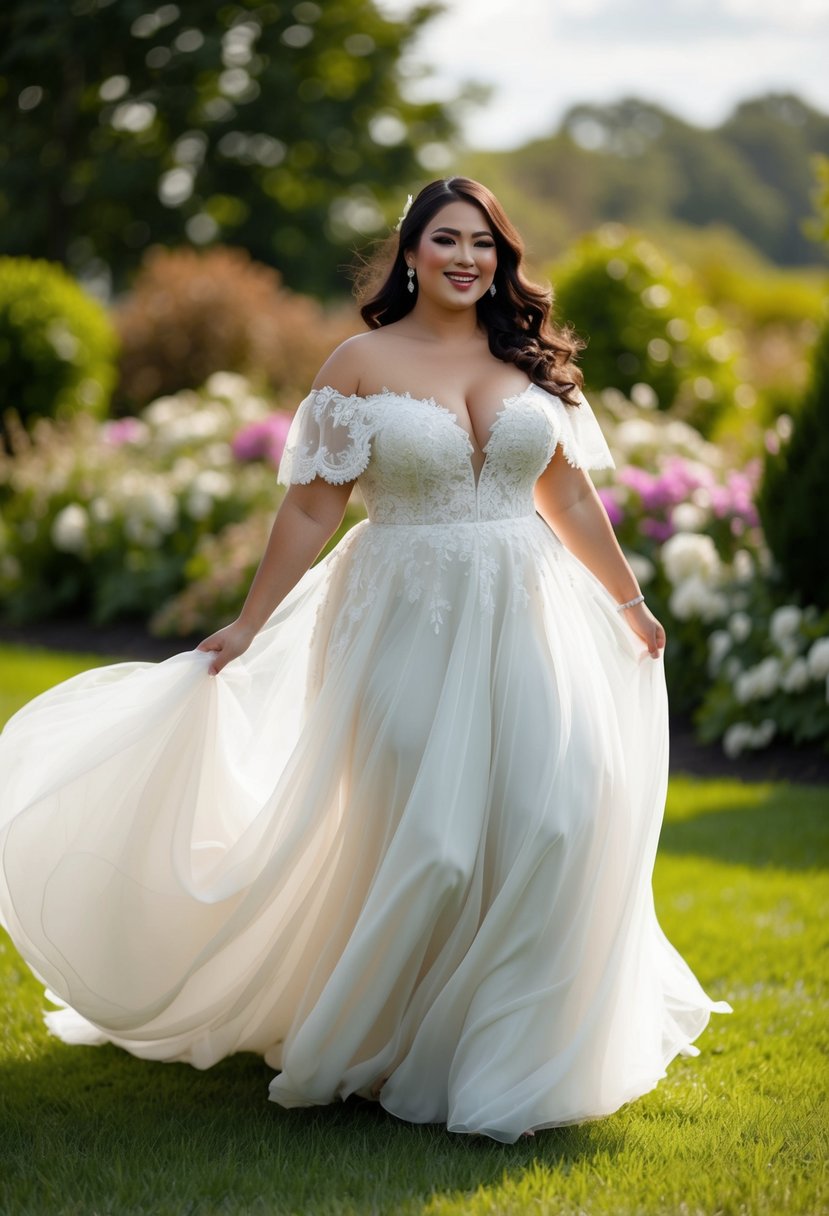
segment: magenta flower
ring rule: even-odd
[[[276,468],[281,458],[292,420],[292,415],[285,411],[276,411],[263,419],[247,425],[234,436],[231,445],[234,456],[241,461],[265,460]]]
[[[598,493],[612,525],[615,527],[621,524],[624,519],[624,513],[616,495],[612,488],[599,488]]]

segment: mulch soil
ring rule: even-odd
[[[745,754],[735,759],[728,758],[719,744],[705,745],[696,740],[690,719],[679,716],[671,716],[671,773],[716,778],[730,778],[748,782],[777,781],[816,785],[829,785],[829,754],[816,746],[798,747],[775,743],[760,752]],[[162,639],[149,636],[140,623],[121,623],[97,628],[84,621],[62,620],[44,622],[22,627],[0,626],[0,642],[41,647],[51,650],[110,656],[126,660],[161,661],[176,653],[194,648],[201,637]]]

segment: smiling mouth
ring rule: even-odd
[[[472,275],[457,274],[447,273],[446,276],[449,280],[463,285],[467,285],[475,281],[478,276]]]

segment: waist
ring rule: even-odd
[[[505,516],[493,519],[477,519],[442,521],[425,520],[414,522],[374,521],[369,518],[365,525],[372,529],[406,530],[419,531],[425,530],[440,531],[455,531],[459,529],[503,530],[540,521],[540,517],[534,511],[526,514]]]

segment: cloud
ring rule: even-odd
[[[656,103],[697,124],[720,123],[738,101],[768,92],[793,92],[820,109],[829,110],[829,3],[825,0],[512,0],[448,0],[446,13],[426,25],[412,58],[433,66],[435,78],[412,86],[416,97],[449,96],[462,80],[478,79],[494,86],[490,105],[466,115],[463,125],[467,142],[476,148],[507,148],[552,132],[569,106],[584,101],[609,102],[631,94]],[[402,17],[411,5],[406,0],[382,0],[383,7]]]

